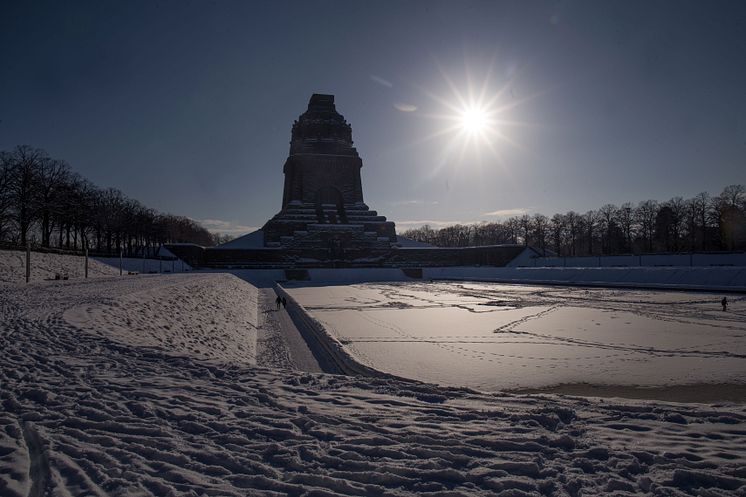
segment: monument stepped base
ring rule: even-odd
[[[509,264],[527,252],[537,255],[532,249],[519,245],[504,245],[480,247],[448,248],[347,248],[336,254],[331,248],[325,249],[316,247],[286,248],[223,249],[215,247],[206,248],[195,245],[179,244],[165,246],[175,255],[195,268],[252,269],[333,268],[400,268],[470,266],[488,266],[501,267]]]

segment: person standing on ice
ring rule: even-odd
[[[278,295],[275,300],[276,305],[276,309],[279,310],[282,302],[281,297]]]
[[[722,310],[725,311],[727,311],[727,306],[728,304],[727,297],[723,297],[722,301],[721,299],[721,304],[723,308]]]
[[[283,308],[285,309],[287,305],[287,301],[285,297],[281,297],[283,298],[281,299]]]

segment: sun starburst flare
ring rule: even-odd
[[[486,164],[499,165],[506,146],[520,149],[524,148],[511,136],[513,130],[528,124],[514,120],[515,108],[539,95],[517,99],[515,95],[514,81],[517,71],[509,71],[510,77],[500,85],[493,82],[493,71],[496,62],[494,58],[486,67],[481,79],[474,76],[474,71],[467,67],[463,81],[458,82],[436,61],[436,65],[446,85],[447,91],[438,93],[418,85],[419,89],[441,109],[435,112],[427,112],[425,106],[418,109],[419,116],[441,122],[444,125],[418,140],[411,145],[437,140],[443,143],[443,160],[436,170],[448,164],[460,166],[475,162],[480,168]]]

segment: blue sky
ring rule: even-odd
[[[282,197],[282,167],[289,150],[290,128],[314,92],[335,94],[338,111],[352,124],[354,140],[362,159],[365,202],[403,228],[420,224],[486,221],[517,213],[582,211],[610,203],[692,196],[703,190],[716,194],[726,185],[746,181],[746,2],[405,2],[225,2],[103,2],[0,2],[0,150],[24,143],[44,148],[102,187],[112,186],[156,209],[207,221],[206,226],[236,233],[260,226],[279,210]],[[491,132],[466,140],[460,130],[445,131],[459,114],[459,95],[466,101],[492,100]]]

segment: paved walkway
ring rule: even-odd
[[[259,308],[262,317],[257,339],[258,350],[257,365],[271,367],[280,367],[310,372],[324,372],[319,363],[285,309],[277,310],[275,302],[276,295],[271,288],[260,289]]]

